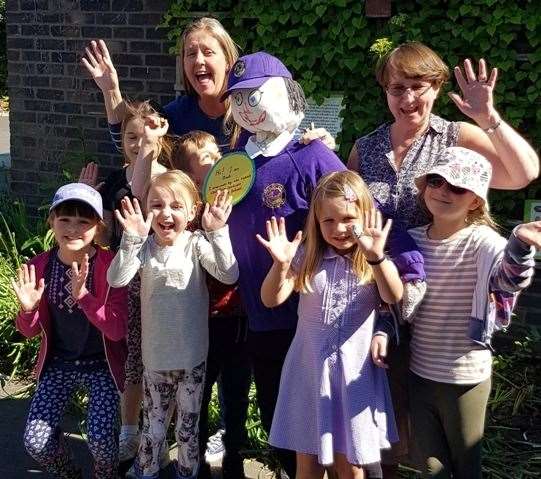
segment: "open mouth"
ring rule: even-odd
[[[206,72],[202,73],[197,73],[195,74],[197,81],[201,84],[205,84],[211,81],[212,79],[212,75],[209,73]]]
[[[173,223],[169,223],[165,224],[159,223],[159,226],[161,230],[166,232],[171,231],[174,229],[174,225]]]
[[[404,114],[408,115],[416,113],[418,111],[418,107],[412,107],[408,108],[401,108],[401,112]]]

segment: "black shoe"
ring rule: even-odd
[[[222,475],[223,479],[245,479],[243,463],[243,459],[238,453],[234,454],[230,454],[226,452],[226,454],[222,463]]]

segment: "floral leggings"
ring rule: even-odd
[[[24,433],[24,444],[27,451],[47,472],[52,473],[63,479],[81,478],[79,471],[73,464],[59,425],[69,401],[77,389],[82,388],[88,392],[87,426],[88,445],[94,460],[94,479],[116,479],[118,463],[118,448],[117,437],[119,395],[105,360],[97,361],[82,361],[76,366],[73,362],[69,365],[50,365],[43,374],[31,403],[30,410]]]
[[[141,440],[137,458],[134,467],[137,476],[141,478],[159,478],[159,461],[160,451],[166,438],[168,423],[172,409],[177,408],[177,415],[175,429],[175,435],[178,446],[178,465],[177,478],[196,478],[199,463],[198,424],[204,385],[205,369],[205,361],[191,370],[153,371],[145,370],[143,374],[143,386],[144,390],[143,405],[143,424]]]

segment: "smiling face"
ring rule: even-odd
[[[405,77],[398,73],[393,72],[390,76],[386,91],[388,106],[396,122],[408,128],[422,127],[427,124],[429,116],[432,110],[434,102],[439,92],[439,88],[435,88],[429,81],[418,79],[410,79]],[[403,91],[402,95],[394,96],[390,93],[395,93]]]
[[[151,186],[147,196],[147,201],[146,206],[147,212],[153,212],[152,228],[154,232],[156,242],[161,246],[169,246],[174,244],[186,227],[189,222],[194,219],[196,211],[196,207],[193,203],[188,192],[183,191],[181,187],[177,188],[174,191],[169,187],[156,184]]]
[[[128,164],[134,165],[136,160],[144,133],[144,119],[139,117],[135,117],[130,120],[127,123],[123,133],[122,142],[123,151]]]
[[[54,214],[51,222],[51,226],[57,243],[61,251],[67,257],[75,253],[85,253],[90,248],[98,230],[98,218],[88,218],[83,216],[62,214]]]
[[[317,217],[318,222],[321,234],[325,242],[333,248],[338,254],[342,255],[351,252],[357,243],[351,234],[351,227],[355,224],[360,225],[360,218],[358,208],[355,202],[347,201],[343,196],[331,198],[328,197],[321,200]]]
[[[441,186],[435,187],[427,185],[424,190],[423,197],[426,207],[435,220],[444,220],[450,222],[462,223],[465,222],[470,212],[480,207],[484,203],[476,194],[468,190],[461,194],[454,193],[450,190],[447,182],[444,182]]]
[[[299,124],[303,117],[302,113],[294,113],[291,109],[287,90],[283,77],[270,77],[261,87],[233,90],[231,96],[232,111],[235,122],[245,129],[253,133],[263,132],[279,134],[286,130],[291,131]]]
[[[205,30],[196,30],[187,36],[184,46],[183,57],[183,66],[185,76],[199,97],[204,97],[219,98],[225,88],[227,81],[227,74],[230,68],[223,50],[218,40]]]

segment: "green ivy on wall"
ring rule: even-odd
[[[390,118],[381,89],[375,81],[374,68],[377,57],[394,45],[413,40],[424,42],[438,52],[451,68],[466,58],[486,58],[490,67],[498,67],[500,72],[495,95],[498,110],[509,123],[524,133],[536,148],[541,144],[541,12],[538,0],[522,0],[517,2],[494,0],[403,0],[393,2],[393,16],[389,19],[365,18],[363,0],[244,0],[240,2],[228,0],[173,0],[163,23],[170,28],[170,39],[176,42],[184,26],[196,16],[206,14],[218,17],[245,54],[263,49],[277,56],[290,68],[308,96],[320,101],[334,92],[344,92],[343,130],[339,138],[341,158],[346,158],[355,139],[367,133]],[[522,201],[525,197],[537,197],[540,183],[536,182],[521,192],[497,192],[492,198],[494,210],[501,214],[521,217]],[[436,113],[449,120],[467,120],[447,97],[446,92],[459,89],[453,79],[445,88],[435,106]]]

